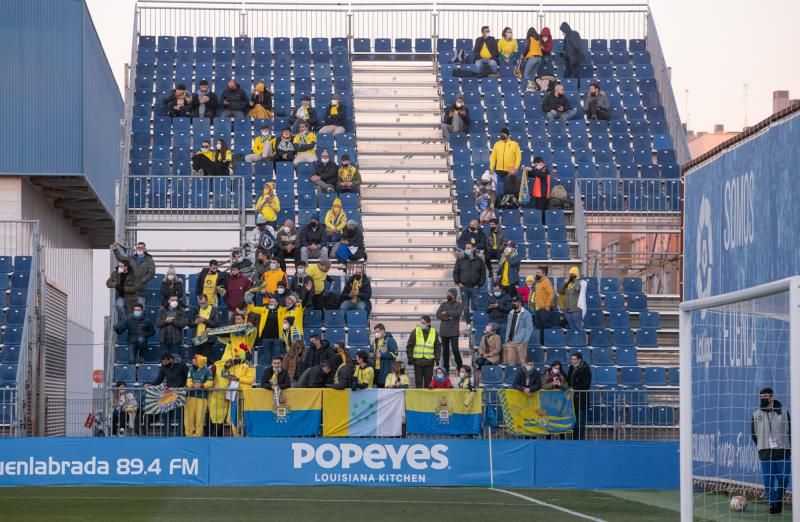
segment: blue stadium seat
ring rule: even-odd
[[[153,382],[157,378],[159,371],[159,365],[155,364],[144,364],[138,366],[137,382],[142,383],[146,383]]]
[[[649,367],[645,369],[645,386],[667,386],[666,372],[666,368],[662,367]]]
[[[596,310],[587,310],[584,316],[584,327],[592,329],[603,328],[604,319],[602,311]]]
[[[0,256],[0,274],[8,274],[14,271],[13,262],[11,256]]]
[[[619,366],[633,366],[637,365],[637,351],[635,347],[617,347],[616,356],[616,364]]]
[[[631,312],[643,312],[647,310],[648,304],[646,295],[642,293],[632,293],[627,295],[628,309]]]
[[[481,382],[482,386],[497,386],[502,384],[504,380],[504,376],[503,367],[499,365],[489,365],[481,367]]]
[[[629,313],[625,310],[614,310],[609,313],[610,319],[609,325],[612,329],[623,328],[629,328],[630,326]]]
[[[573,329],[567,330],[566,339],[566,345],[569,347],[584,347],[587,345],[586,340],[586,334],[584,330],[578,330]]]
[[[642,369],[636,365],[632,367],[626,367],[621,369],[621,384],[625,386],[642,386]]]
[[[615,347],[630,347],[634,346],[634,338],[633,331],[629,329],[625,328],[618,328],[620,329],[615,329],[613,337]]]
[[[639,316],[639,328],[654,328],[656,329],[660,327],[660,313],[656,311],[642,311]]]
[[[29,278],[30,280],[29,272],[19,272],[15,271],[11,277],[12,284],[11,289],[27,289],[29,284]]]
[[[344,321],[345,317],[345,313],[343,311],[335,310],[324,310],[324,322],[326,329],[329,327],[342,327],[345,325]]]
[[[432,53],[432,42],[430,38],[418,38],[414,40],[414,48],[417,53]]]
[[[369,330],[366,328],[360,328],[350,327],[348,331],[347,343],[351,346],[360,346],[358,347],[368,346],[370,342],[369,335]]]
[[[531,347],[530,344],[527,348],[527,356],[533,360],[534,365],[539,366],[543,366],[546,362],[546,358],[544,349],[540,347]]]
[[[589,341],[590,345],[594,348],[601,347],[612,347],[611,339],[611,335],[609,331],[605,329],[599,328],[595,328],[590,331],[589,337]]]
[[[12,307],[27,307],[27,289],[16,289],[10,291],[10,300],[9,305]],[[4,277],[0,276],[0,281],[5,281],[6,285],[8,284],[8,279]],[[0,292],[6,289],[0,284]]]
[[[605,309],[609,311],[615,311],[624,310],[624,298],[622,294],[616,293],[606,293],[605,298]]]
[[[545,217],[547,225],[565,225],[564,218],[564,214],[562,210],[548,210]]]
[[[600,386],[616,386],[618,382],[617,375],[617,368],[610,366],[592,366],[593,384]]]
[[[368,326],[368,316],[366,311],[356,310],[351,310],[346,312],[346,318],[348,327],[352,327],[365,328]]]
[[[9,308],[6,315],[6,324],[10,326],[22,326],[25,322],[26,308]]]
[[[544,345],[547,347],[563,347],[565,344],[565,338],[564,331],[560,328],[550,328],[545,330],[544,337]]]
[[[116,364],[114,367],[113,379],[115,383],[121,381],[129,385],[136,382],[136,367],[132,365],[123,364],[125,365]]]
[[[619,278],[609,278],[601,278],[600,283],[600,293],[618,293],[620,290]]]
[[[596,366],[613,366],[612,353],[612,349],[609,347],[594,347],[591,352],[592,360],[592,364]]]
[[[326,326],[324,332],[324,338],[328,340],[332,344],[338,341],[345,341],[345,329],[342,327],[330,327]]]
[[[669,373],[669,382],[670,386],[678,386],[680,383],[680,371],[679,367],[671,367],[668,369]]]
[[[657,330],[652,328],[640,328],[636,333],[636,345],[640,347],[657,347]]]
[[[551,259],[556,260],[568,260],[571,258],[569,250],[569,244],[565,242],[555,242],[551,244]]]
[[[626,294],[631,293],[642,293],[642,278],[623,278],[623,290]]]
[[[547,353],[547,365],[551,364],[556,361],[561,362],[563,368],[568,365],[568,361],[569,357],[568,350],[564,348],[548,348]]]
[[[540,241],[538,242],[533,242],[528,245],[528,253],[527,258],[533,260],[547,260],[549,257],[547,253],[547,247],[546,242]]]

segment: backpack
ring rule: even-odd
[[[454,64],[462,64],[466,63],[466,55],[464,49],[456,49],[455,51],[451,52],[446,55],[447,63]]]

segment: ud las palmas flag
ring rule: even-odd
[[[319,436],[322,417],[322,389],[307,389],[295,388],[283,390],[276,394],[270,389],[242,389],[241,394],[243,398],[241,402],[246,436]],[[238,419],[237,409],[239,405],[238,401],[232,401],[231,406],[231,419]]]
[[[330,437],[385,436],[390,437],[402,435],[404,404],[403,389],[366,389],[358,391],[325,389],[323,393],[323,436]]]
[[[146,387],[143,405],[143,412],[146,414],[158,414],[167,413],[184,406],[187,392],[184,388],[169,388],[162,384],[162,385]]]
[[[460,435],[477,434],[481,433],[482,409],[482,390],[471,391],[456,389],[440,389],[434,390],[408,389],[406,393],[406,425],[407,433],[441,435]]]
[[[527,397],[523,392],[516,390],[504,390],[499,393],[505,427],[509,432],[520,435],[556,434],[569,431],[573,428],[574,420],[573,404],[572,402],[573,394],[572,390],[540,390]]]

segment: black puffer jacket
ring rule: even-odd
[[[580,63],[583,58],[583,54],[581,38],[580,34],[576,31],[572,30],[567,22],[563,22],[560,26],[560,30],[564,35],[564,51],[565,57],[570,63],[575,64]]]

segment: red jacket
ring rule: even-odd
[[[448,375],[443,382],[438,381],[435,376],[431,380],[428,386],[429,389],[444,389],[453,388],[453,387]]]
[[[553,41],[551,33],[549,27],[543,27],[540,33],[540,43],[543,56],[549,55],[552,53]],[[546,42],[541,40],[541,36],[547,36],[548,38]]]
[[[251,288],[251,283],[249,279],[240,272],[237,277],[229,276],[226,281],[225,286],[226,292],[224,297],[224,301],[227,307],[232,310],[245,301],[244,296],[247,291]]]

